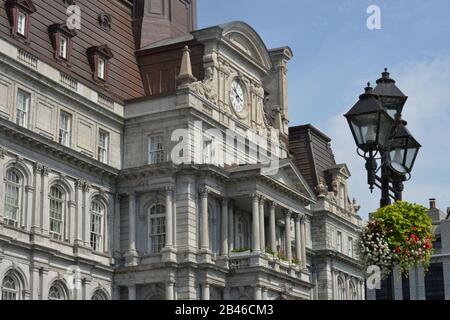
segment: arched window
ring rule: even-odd
[[[91,228],[90,226],[91,233],[90,238],[91,248],[95,251],[102,251],[102,242],[103,230],[102,225],[105,212],[105,208],[103,204],[97,200],[93,200],[91,204],[90,214],[91,218],[90,222]]]
[[[353,282],[351,281],[350,280],[349,287],[349,295],[348,300],[357,300],[357,293],[356,288]]]
[[[96,290],[93,295],[91,299],[92,300],[109,300],[107,295],[104,291],[99,289],[100,290]]]
[[[22,181],[18,172],[14,169],[10,169],[6,172],[5,187],[5,224],[9,226],[18,227],[20,213],[20,209],[22,193]]]
[[[337,294],[338,300],[344,300],[346,299],[345,288],[345,284],[341,277],[338,278],[338,283]]]
[[[20,283],[19,279],[15,273],[11,271],[7,273],[2,282],[1,289],[1,296],[2,300],[17,300],[21,299],[21,290]]]
[[[49,300],[66,300],[68,299],[67,292],[64,285],[59,281],[55,281],[51,287],[50,286],[48,297]]]
[[[62,189],[57,186],[52,186],[50,189],[50,196],[49,194],[50,202],[50,238],[57,240],[63,240],[63,231],[65,208],[65,193]]]
[[[249,224],[248,220],[244,217],[240,216],[237,222],[237,231],[236,235],[237,239],[236,246],[237,249],[249,249],[250,247],[249,232]]]
[[[158,253],[165,247],[166,228],[165,221],[166,209],[164,205],[160,204],[156,204],[150,208],[149,217],[149,252],[153,254]]]

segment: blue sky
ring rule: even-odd
[[[369,0],[199,0],[199,9],[198,23],[200,28],[235,20],[242,20],[253,26],[270,48],[289,45],[295,53],[289,67],[289,105],[291,125],[310,123],[319,128],[333,139],[332,145],[338,163],[348,163],[351,173],[349,194],[362,205],[361,215],[367,218],[367,213],[376,210],[379,204],[380,193],[376,190],[371,196],[367,185],[363,159],[356,156],[354,143],[343,115],[357,100],[367,81],[375,82],[384,67],[388,67],[398,86],[409,98],[403,113],[409,129],[423,146],[414,169],[412,180],[405,183],[404,200],[427,205],[430,197],[437,197],[438,205],[444,212],[450,202],[450,0]],[[369,30],[365,24],[369,15],[366,11],[369,5],[378,5],[381,10],[381,30]]]

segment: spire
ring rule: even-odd
[[[197,81],[192,72],[192,68],[190,56],[190,51],[188,47],[189,46],[185,46],[183,50],[182,62],[181,63],[180,72],[177,78],[177,83],[178,87],[185,86],[189,84],[190,83]]]

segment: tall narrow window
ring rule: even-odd
[[[236,249],[241,249],[241,250],[250,248],[249,231],[250,227],[248,221],[242,215],[238,220],[237,224],[237,228],[236,239],[237,237]]]
[[[151,136],[149,139],[149,164],[157,164],[163,162],[164,162],[164,153],[163,140],[163,136],[161,135],[154,135],[156,136]]]
[[[106,132],[100,129],[99,133],[98,152],[98,161],[99,161],[103,163],[108,164],[109,160],[109,133]]]
[[[342,234],[339,230],[337,233],[336,246],[336,248],[338,252],[342,252]]]
[[[349,237],[348,240],[348,255],[353,258],[353,253],[354,255],[353,248],[353,239]]]
[[[26,36],[27,20],[27,15],[23,12],[19,11],[17,17],[17,28],[16,30],[17,34],[18,34],[25,37]]]
[[[166,209],[164,205],[158,204],[150,207],[149,222],[149,250],[151,254],[159,253],[165,246],[166,229],[165,220]]]
[[[59,51],[59,56],[64,59],[67,59],[68,55],[68,39],[64,36],[60,36]]]
[[[346,293],[345,284],[343,280],[339,277],[338,280],[337,296],[338,300],[346,300]]]
[[[1,291],[1,300],[19,300],[20,298],[20,283],[16,275],[12,272],[8,272],[5,276],[2,282]]]
[[[30,94],[19,89],[17,95],[16,116],[16,124],[23,127],[28,128],[29,109],[30,105]]]
[[[5,224],[9,226],[18,227],[19,216],[20,208],[21,186],[21,180],[15,169],[11,169],[6,172],[5,193]]]
[[[62,145],[70,147],[71,133],[71,115],[65,112],[61,111],[60,115],[59,128],[59,143],[64,144]]]
[[[64,192],[54,185],[50,190],[50,196],[49,194],[50,202],[50,237],[55,240],[63,240],[63,222],[65,202],[65,196]]]
[[[106,63],[105,59],[101,58],[99,58],[98,61],[98,75],[97,75],[99,79],[105,80],[106,68]]]
[[[90,238],[91,244],[91,248],[95,251],[101,251],[102,245],[102,223],[105,211],[103,204],[98,201],[93,201],[91,204],[91,240]]]

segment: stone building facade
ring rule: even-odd
[[[195,0],[109,1],[77,1],[75,7],[62,0],[7,0],[0,4],[0,290],[2,299],[331,299],[361,298],[356,264],[348,248],[333,245],[336,231],[354,236],[360,222],[345,190],[343,206],[335,199],[343,196],[333,190],[333,182],[345,184],[349,174],[345,166],[332,166],[325,168],[332,184],[326,192],[306,179],[289,146],[287,86],[287,65],[293,54],[288,47],[268,49],[257,33],[242,21],[195,31],[196,5]],[[76,19],[77,7],[82,11],[80,29],[69,28],[71,19]],[[150,37],[148,29],[157,30]]]

